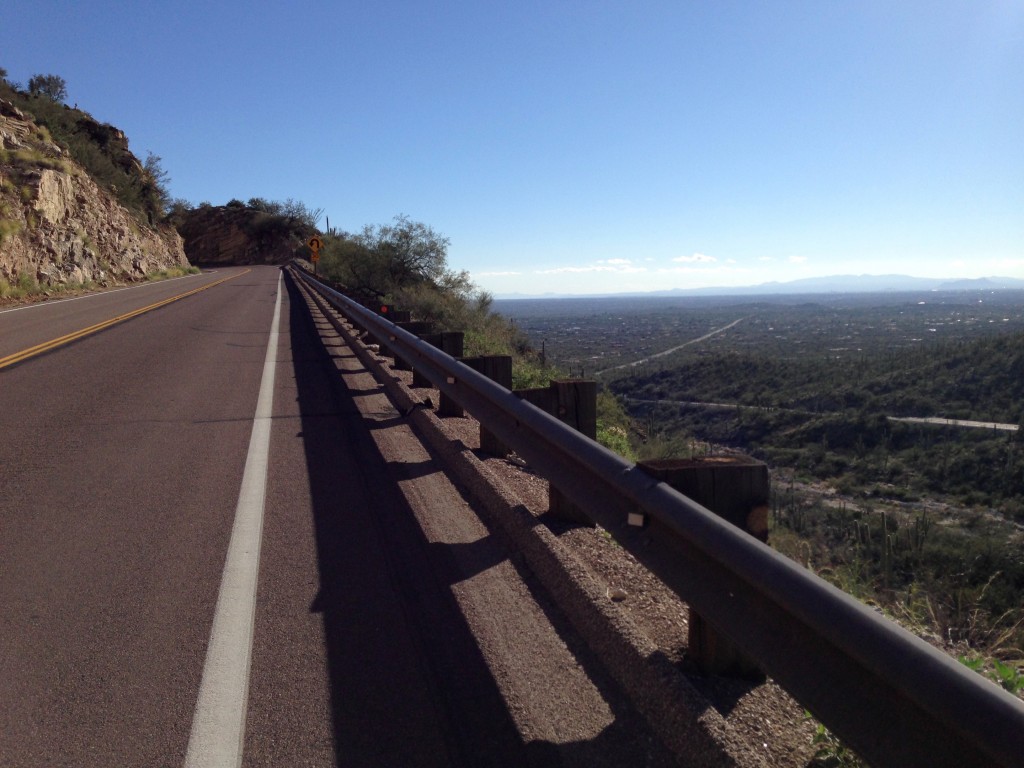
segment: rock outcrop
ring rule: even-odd
[[[49,138],[49,134],[10,103],[0,99],[0,278],[14,285],[25,276],[43,286],[91,281],[103,283],[142,280],[147,273],[174,267],[189,267],[180,235],[169,225],[152,225],[143,217],[124,208],[109,192],[99,187],[70,156]],[[123,142],[125,153],[138,165],[138,160],[128,153],[126,140],[119,130],[98,124],[106,140]]]
[[[191,263],[200,265],[253,264],[276,264],[285,263],[304,250],[306,239],[315,232],[310,227],[294,217],[265,212],[234,202],[224,206],[203,205],[186,213],[178,223],[178,229],[184,239],[185,252]]]

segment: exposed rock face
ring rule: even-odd
[[[0,100],[0,277],[13,285],[24,274],[44,286],[72,282],[104,282],[140,280],[149,272],[177,266],[188,267],[180,235],[169,225],[153,227],[130,212],[103,190],[44,132],[9,102]],[[120,130],[101,125],[108,140],[123,142],[127,154],[127,142]]]
[[[301,249],[312,230],[293,218],[266,213],[236,203],[225,206],[204,205],[189,212],[177,226],[184,240],[184,248],[190,262],[203,265],[232,264],[273,264],[286,263]]]

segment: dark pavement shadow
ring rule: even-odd
[[[418,463],[390,466],[379,453],[366,424],[317,335],[301,294],[287,278],[294,371],[312,500],[320,585],[310,610],[323,615],[337,764],[348,766],[521,766],[608,765],[612,754],[622,755],[623,731],[642,726],[634,715],[615,722],[594,740],[560,745],[536,741],[524,743],[483,656],[449,586],[502,561],[507,555],[492,535],[468,546],[429,543],[394,478],[421,475],[429,470]],[[628,761],[630,765],[665,765],[648,752]],[[658,744],[652,754],[663,755],[665,749]]]
[[[304,301],[289,280],[291,338],[302,429],[313,504],[320,587],[311,609],[323,615],[337,762],[345,766],[557,765],[546,760],[536,764],[528,755],[482,655],[446,583],[435,576],[427,543],[408,504],[397,488],[358,411],[314,331]]]

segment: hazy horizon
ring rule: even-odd
[[[735,296],[766,295],[795,295],[815,293],[890,293],[924,291],[995,290],[1024,290],[1024,279],[1004,276],[984,276],[977,278],[930,278],[897,274],[875,275],[864,274],[860,275],[830,275],[786,281],[772,281],[752,285],[734,286],[711,286],[688,289],[667,289],[648,291],[628,291],[589,293],[572,293],[553,291],[542,293],[494,293],[495,300],[578,298],[685,296]]]

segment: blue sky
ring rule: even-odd
[[[33,73],[57,73],[67,80],[70,101],[126,131],[136,155],[159,154],[176,197],[222,204],[233,198],[297,199],[326,212],[332,226],[352,231],[405,214],[450,237],[449,267],[468,270],[478,285],[496,293],[580,293],[749,284],[822,275],[902,273],[930,277],[1024,276],[1024,4],[1020,0],[723,2],[535,2],[303,2],[70,2],[7,0],[0,12],[0,66],[23,85]]]

